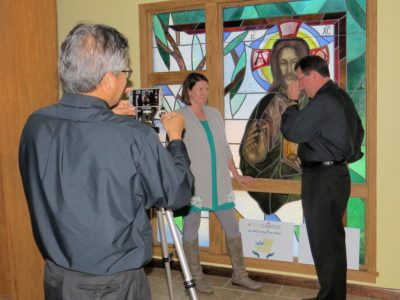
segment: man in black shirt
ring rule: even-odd
[[[59,73],[64,93],[59,103],[38,110],[29,117],[21,136],[19,158],[20,170],[31,217],[33,230],[38,247],[46,261],[45,272],[45,300],[76,300],[97,299],[101,300],[150,299],[150,292],[143,266],[152,259],[152,232],[146,210],[154,206],[170,208],[178,208],[189,204],[193,180],[186,148],[181,139],[184,122],[183,116],[173,112],[162,116],[163,125],[171,140],[166,149],[162,146],[154,129],[127,116],[117,115],[110,110],[119,103],[131,71],[128,67],[128,43],[124,36],[113,28],[104,25],[78,24],[68,35],[61,47],[59,59]]]
[[[321,289],[315,299],[330,299],[341,300],[346,299],[346,273],[347,269],[345,235],[342,219],[347,206],[351,183],[347,164],[356,161],[362,157],[361,146],[364,135],[364,130],[351,98],[347,93],[330,80],[328,66],[323,59],[317,56],[306,56],[295,65],[297,80],[288,87],[288,96],[291,101],[282,118],[281,132],[288,140],[299,143],[298,152],[302,167],[302,205],[312,254]],[[304,109],[299,110],[297,101],[302,90],[312,99]]]

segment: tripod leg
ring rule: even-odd
[[[185,287],[189,292],[192,300],[198,300],[195,288],[195,284],[192,277],[190,272],[185,254],[180,240],[178,236],[174,221],[172,212],[169,210],[165,211],[162,207],[161,210],[165,212],[167,219],[168,224],[172,235],[180,263],[184,277],[184,283]]]
[[[159,231],[161,239],[162,253],[165,269],[167,281],[169,296],[170,300],[174,300],[172,284],[171,270],[170,266],[171,256],[173,256],[168,253],[168,245],[165,230],[163,215],[159,208],[158,210],[157,208],[157,215]]]

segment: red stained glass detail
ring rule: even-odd
[[[285,21],[278,24],[279,33],[281,38],[296,37],[301,24],[301,22],[297,20],[288,20],[290,21]]]
[[[329,63],[329,58],[330,60],[329,54],[329,50],[327,46],[326,46],[319,48],[311,49],[310,54],[313,55],[319,56],[325,60],[325,62]]]
[[[270,64],[270,53],[271,51],[267,49],[254,49],[252,50],[251,63],[251,67],[252,71],[254,71],[259,68],[266,66]]]
[[[335,48],[335,58],[334,62],[335,66],[335,72],[334,77],[336,82],[340,81],[339,80],[339,58],[338,60],[339,53],[338,48]]]

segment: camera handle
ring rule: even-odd
[[[168,254],[168,245],[166,237],[164,220],[163,215],[165,215],[167,220],[170,231],[174,242],[178,257],[184,277],[184,286],[188,291],[190,295],[192,300],[198,300],[197,295],[195,289],[195,283],[191,275],[183,248],[177,232],[176,225],[173,219],[173,214],[171,210],[162,208],[157,208],[156,211],[158,223],[159,230],[161,239],[163,261],[165,266],[166,277],[167,281],[169,296],[170,300],[174,299],[173,293],[171,272],[170,263],[172,259],[172,254]]]

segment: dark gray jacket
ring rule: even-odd
[[[22,133],[19,156],[20,170],[29,207],[35,238],[43,256],[66,269],[97,275],[107,275],[131,269],[140,268],[152,258],[152,230],[145,210],[153,206],[176,208],[187,205],[191,196],[193,177],[189,169],[190,163],[184,143],[180,141],[173,141],[167,146],[168,151],[163,147],[153,129],[127,116],[119,116],[112,113],[106,102],[97,98],[74,94],[65,94],[59,104],[43,108],[31,115]]]

